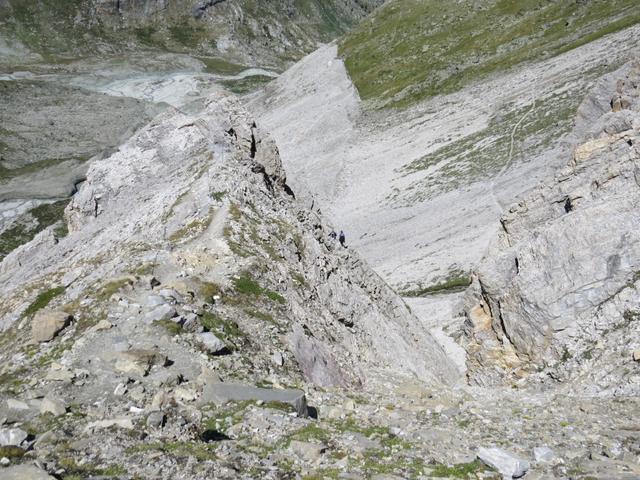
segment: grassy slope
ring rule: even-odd
[[[383,106],[405,107],[433,95],[456,91],[466,84],[490,74],[508,69],[522,62],[543,59],[564,52],[598,38],[640,22],[640,11],[637,0],[596,0],[584,1],[550,0],[461,0],[446,2],[439,0],[391,0],[341,41],[340,50],[348,70],[362,98]]]

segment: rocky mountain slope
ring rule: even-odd
[[[264,66],[279,66],[296,59],[316,47],[319,42],[331,40],[345,31],[382,2],[378,0],[290,0],[282,2],[260,2],[253,0],[180,0],[176,1],[156,0],[125,1],[105,0],[74,0],[62,2],[35,0],[4,0],[0,4],[0,18],[2,22],[5,43],[17,54],[22,55],[25,48],[35,55],[57,58],[75,57],[93,54],[115,53],[119,50],[147,49],[208,56],[218,56],[237,63]]]
[[[66,209],[67,237],[50,227],[6,257],[0,266],[3,384],[2,417],[41,441],[44,448],[34,450],[41,459],[69,475],[90,470],[76,447],[62,447],[68,432],[105,463],[120,462],[125,451],[134,456],[156,442],[186,442],[183,447],[208,450],[207,442],[224,437],[211,416],[201,409],[222,399],[269,401],[268,408],[284,408],[292,402],[300,415],[308,414],[305,404],[280,395],[303,396],[303,392],[252,389],[251,385],[361,388],[387,372],[402,372],[406,378],[439,388],[458,382],[461,375],[396,294],[351,251],[339,246],[319,213],[299,206],[287,184],[275,144],[262,133],[233,97],[219,91],[199,112],[189,115],[175,110],[163,113],[108,158],[92,162],[87,179]],[[130,475],[161,468],[165,479],[178,474],[197,479],[202,465],[184,470],[168,458],[150,465],[135,459],[125,465]],[[124,439],[117,430],[97,440],[89,433],[114,426],[126,430],[157,427],[174,414],[167,427],[145,441],[135,436]],[[234,477],[233,472],[221,467],[221,476]],[[74,415],[59,418],[69,407]]]
[[[473,338],[470,375],[476,382],[487,383],[509,374],[520,376],[527,372],[544,370],[540,380],[555,382],[571,380],[572,390],[578,385],[591,393],[635,395],[640,385],[640,371],[636,363],[640,357],[640,332],[638,322],[638,282],[640,278],[640,247],[637,234],[638,224],[640,156],[638,149],[640,118],[640,66],[637,61],[603,80],[578,111],[578,119],[586,133],[573,152],[570,163],[558,172],[552,182],[544,183],[513,206],[501,219],[502,230],[477,269],[477,277],[467,310],[470,331]]]
[[[270,80],[287,65],[315,48],[320,41],[329,41],[352,26],[380,2],[374,1],[313,1],[265,2],[226,0],[221,2],[173,1],[118,1],[76,0],[63,2],[34,0],[24,1],[3,0],[0,4],[0,82],[3,100],[0,107],[0,258],[60,218],[61,206],[85,175],[89,158],[105,156],[169,105],[180,108],[205,98],[220,85],[239,93],[249,91]]]
[[[341,30],[371,6],[368,2],[135,1],[1,2],[0,8],[12,12],[0,49],[5,60],[20,51],[28,72],[6,71],[6,91],[33,92],[33,96],[13,94],[3,116],[5,186],[27,192],[31,181],[41,181],[50,197],[5,200],[0,269],[0,479],[255,479],[421,478],[631,479],[640,478],[638,410],[640,351],[637,230],[640,110],[637,13],[630,2],[487,1],[450,3],[445,13],[430,1],[390,0],[354,33],[309,55],[257,94],[239,99],[221,85],[243,92],[253,77],[275,75],[271,68]],[[42,43],[41,26],[51,30],[52,52]],[[51,172],[60,172],[61,184],[46,183]],[[43,128],[50,150],[32,133]],[[346,247],[330,232],[347,231]],[[53,197],[73,187],[70,201]],[[101,125],[108,125],[108,135],[91,135]],[[54,142],[60,133],[74,142]],[[31,114],[17,114],[26,103]],[[84,157],[68,158],[76,148]]]

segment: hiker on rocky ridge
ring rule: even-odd
[[[345,242],[346,240],[346,238],[344,233],[341,229],[339,236],[339,241],[342,247],[346,248]]]

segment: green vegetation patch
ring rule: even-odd
[[[224,319],[216,314],[209,312],[205,312],[200,318],[201,323],[205,330],[213,333],[228,346],[237,346],[246,338],[246,334],[241,330],[238,324],[232,321]]]
[[[115,294],[125,287],[133,284],[133,280],[127,277],[127,278],[118,279],[108,282],[101,287],[97,293],[96,298],[100,301],[105,301],[110,300],[111,296]]]
[[[24,313],[25,316],[32,316],[40,310],[48,306],[51,301],[65,293],[65,287],[61,286],[59,287],[55,287],[48,290],[39,294],[33,302],[29,306]]]
[[[400,292],[401,296],[410,297],[423,297],[429,295],[441,293],[453,293],[462,291],[468,287],[471,283],[471,279],[467,274],[461,273],[456,273],[439,283],[425,287],[419,288],[418,289]]]
[[[233,284],[236,292],[243,295],[257,297],[264,296],[277,303],[283,305],[286,303],[286,299],[276,292],[261,287],[257,282],[247,275],[246,274],[233,280]]]
[[[452,478],[461,479],[476,478],[476,473],[488,469],[480,460],[476,460],[468,463],[457,464],[452,466],[440,465],[435,466],[429,476],[441,478]]]
[[[242,78],[225,80],[221,82],[223,86],[232,92],[241,95],[247,94],[257,90],[273,80],[273,77],[264,75],[251,75]]]
[[[464,0],[447,3],[445,8],[440,0],[390,0],[341,41],[340,50],[349,73],[363,99],[376,101],[380,106],[406,107],[431,96],[454,92],[466,85],[492,74],[505,71],[521,63],[549,58],[640,22],[640,12],[636,0],[594,0],[585,2],[558,0],[492,0],[486,1]]]

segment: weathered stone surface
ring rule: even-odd
[[[221,353],[226,350],[226,346],[224,342],[211,332],[206,332],[198,334],[198,339],[203,346],[212,354],[217,354]]]
[[[146,425],[153,428],[161,428],[165,425],[166,417],[164,413],[160,411],[152,411],[147,417],[146,421]]]
[[[124,373],[130,373],[138,375],[142,377],[146,376],[154,365],[165,366],[168,360],[167,356],[152,350],[139,350],[134,349],[123,352],[116,352],[115,368]]]
[[[305,442],[294,440],[290,444],[290,449],[293,454],[297,457],[302,459],[307,462],[314,462],[318,461],[321,457],[323,452],[326,450],[326,446],[318,443]]]
[[[279,402],[291,405],[299,416],[307,416],[308,414],[306,398],[305,393],[299,390],[287,389],[266,389],[247,385],[230,383],[209,383],[203,389],[203,393],[200,399],[200,403],[204,404],[209,403],[223,404],[232,401],[248,401]]]
[[[27,439],[28,435],[24,430],[17,428],[9,428],[7,429],[0,429],[0,446],[20,446],[23,441]]]
[[[104,331],[110,329],[114,326],[113,325],[110,321],[106,320],[102,319],[104,320],[101,320],[95,325],[90,328],[89,331],[94,332]]]
[[[533,451],[536,462],[549,462],[555,458],[554,452],[549,447],[545,446],[535,447]]]
[[[96,421],[88,423],[85,427],[84,431],[88,433],[96,431],[113,427],[121,428],[127,430],[134,430],[134,425],[133,420],[129,418],[119,418],[117,419],[109,419]]]
[[[580,120],[576,128],[581,137],[569,164],[503,215],[501,231],[477,270],[477,276],[467,298],[466,311],[468,321],[470,378],[481,385],[503,380],[498,371],[516,376],[548,367],[554,379],[581,376],[585,390],[636,393],[640,382],[640,371],[623,367],[625,361],[621,348],[640,343],[640,333],[631,320],[640,309],[638,290],[640,278],[640,245],[638,241],[640,197],[638,174],[640,163],[640,131],[630,126],[640,124],[640,96],[635,86],[640,76],[640,68],[629,66],[614,75],[623,77],[622,88],[633,101],[624,112],[611,112],[606,92],[612,87],[611,77],[607,77],[584,102],[578,114]],[[615,123],[628,130],[607,132],[607,128]]]
[[[500,472],[505,478],[519,478],[525,475],[525,474],[529,468],[529,462],[518,458],[507,452],[499,448],[487,448],[481,447],[478,451],[478,458],[486,464]]]
[[[50,476],[44,471],[34,466],[28,465],[18,465],[2,469],[0,475],[3,480],[54,480],[54,477]]]
[[[169,320],[177,315],[175,308],[167,304],[163,304],[158,306],[146,314],[144,318],[146,323],[150,323],[156,321]]]
[[[10,398],[6,400],[7,409],[12,410],[28,410],[31,408],[30,407],[27,403],[16,399]]]
[[[32,321],[32,339],[36,342],[46,342],[50,341],[61,331],[68,325],[72,318],[72,316],[65,312],[54,310],[42,310],[37,312]]]
[[[56,416],[64,415],[66,412],[66,407],[64,402],[58,399],[53,398],[48,395],[42,400],[40,408],[40,413],[50,413]]]

